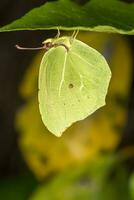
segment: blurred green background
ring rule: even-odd
[[[133,79],[134,53],[134,36],[122,36],[117,34],[113,34],[86,32],[80,32],[78,38],[96,49],[104,55],[111,68],[113,74],[107,97],[107,105],[97,111],[91,116],[86,119],[75,124],[65,132],[61,138],[57,138],[47,131],[42,122],[39,114],[37,96],[38,87],[37,83],[38,79],[38,71],[43,52],[22,52],[14,48],[14,45],[18,43],[24,46],[39,46],[43,40],[56,35],[56,31],[20,31],[22,32],[1,33],[0,42],[1,46],[0,51],[0,132],[0,199],[3,200],[87,200],[134,200],[134,127],[133,123],[134,119],[134,83]],[[44,3],[46,1],[17,1],[1,0],[0,7],[0,18],[1,26],[8,23],[21,16],[29,10]],[[73,34],[68,32],[61,32],[62,35]]]

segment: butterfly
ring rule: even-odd
[[[111,72],[109,67],[104,57],[97,51],[74,37],[64,36],[63,37],[49,38],[43,42],[43,46],[35,49],[47,49],[43,57],[40,65],[39,74],[39,93],[38,91],[39,108],[41,115],[42,120],[48,130],[58,137],[61,136],[64,131],[75,122],[83,119],[90,115],[94,112],[101,107],[105,105],[105,100],[109,84],[111,77]],[[30,49],[28,48],[22,48],[17,45],[17,48],[22,49]]]

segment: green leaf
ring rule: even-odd
[[[132,199],[133,200],[134,200],[134,173],[133,173],[130,178],[130,181],[129,186]]]
[[[0,29],[0,32],[8,31],[25,30],[37,30],[54,29],[58,28],[62,30],[73,30],[77,29],[84,30],[89,30],[103,32],[110,32],[126,34],[134,34],[134,3],[129,4],[127,3],[116,0],[92,0],[83,6],[75,3],[69,0],[60,0],[58,1],[45,3],[43,6],[34,9],[28,13],[22,18],[15,21],[10,24],[5,26]]]
[[[3,200],[24,200],[28,199],[28,198],[38,185],[38,183],[32,175],[26,172],[19,175],[13,177],[2,179],[0,181],[0,199]]]
[[[37,188],[29,200],[63,200],[61,199],[68,200],[120,200],[118,199],[125,200],[130,200],[130,196],[128,192],[128,177],[126,168],[120,163],[118,163],[118,158],[110,155],[106,156],[108,157],[101,156],[91,163],[85,163],[84,165],[80,165],[76,168],[71,168],[67,170],[56,176],[56,177],[46,184],[46,183]]]
[[[33,194],[29,200],[63,200],[61,199],[68,200],[90,200],[88,199],[95,200],[100,200],[99,195],[100,197],[101,189],[105,181],[107,174],[114,163],[115,162],[114,157],[108,156],[110,157],[99,157],[94,161],[83,165],[79,165],[79,167],[75,168],[70,168],[62,172],[49,182],[41,185]]]

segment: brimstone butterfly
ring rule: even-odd
[[[43,42],[44,46],[40,48],[44,48],[48,50],[43,57],[40,65],[39,76],[39,91],[38,95],[39,103],[39,108],[43,122],[50,132],[57,136],[61,136],[64,131],[76,121],[82,120],[94,112],[99,108],[105,105],[105,99],[107,92],[108,87],[111,76],[111,72],[107,63],[103,56],[98,52],[84,43],[74,38],[70,37],[58,37],[60,38],[48,39]]]

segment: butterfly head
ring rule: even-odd
[[[51,49],[49,48],[61,46],[65,47],[67,51],[68,51],[71,46],[70,39],[70,37],[60,37],[58,38],[51,38],[47,39],[44,41],[43,42],[44,45],[46,49]]]

